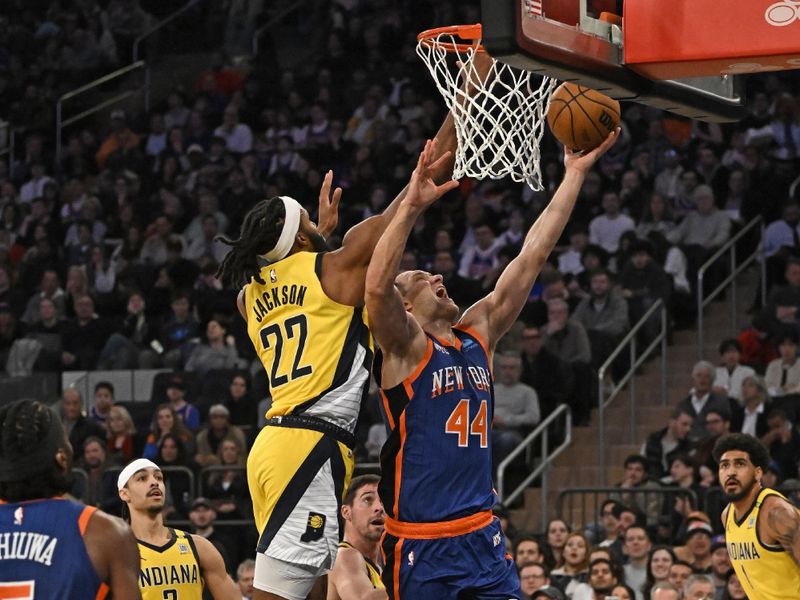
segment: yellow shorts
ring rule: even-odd
[[[306,429],[271,426],[265,426],[259,434],[248,456],[247,465],[248,482],[253,504],[255,522],[259,532],[258,553],[290,563],[318,567],[327,565],[333,567],[339,541],[339,510],[354,469],[354,453],[346,446],[329,435]]]

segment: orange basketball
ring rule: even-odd
[[[573,83],[565,82],[556,89],[552,95],[547,116],[548,125],[555,136],[562,144],[574,150],[588,151],[600,145],[620,123],[620,106],[618,102],[594,90]]]

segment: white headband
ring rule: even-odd
[[[302,207],[297,201],[290,197],[286,196],[280,196],[285,208],[285,218],[281,234],[274,248],[270,251],[263,255],[258,256],[271,263],[279,261],[287,256],[294,244],[295,238],[299,230],[302,211]]]
[[[154,468],[160,471],[160,467],[148,459],[141,458],[135,460],[127,465],[119,474],[117,482],[118,490],[122,490],[128,482],[131,477],[137,472],[149,468]]]

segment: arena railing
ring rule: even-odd
[[[156,23],[150,28],[136,38],[134,41],[132,49],[132,54],[133,62],[137,62],[139,59],[139,49],[142,41],[154,34],[193,7],[204,0],[189,0],[185,5],[168,15]]]
[[[216,465],[209,465],[204,467],[200,470],[199,477],[198,496],[207,497],[209,481],[210,477],[216,473],[235,472],[239,473],[246,478],[246,467],[244,466]]]
[[[139,62],[139,51],[141,43],[146,39],[157,32],[170,23],[204,0],[189,0],[186,4],[172,13],[168,15],[156,23],[149,29],[137,37],[134,41],[132,49],[132,56],[134,63]],[[149,112],[150,108],[151,82],[151,61],[144,59],[145,65],[144,77],[145,81],[143,87],[145,112]]]
[[[539,423],[537,427],[497,466],[497,487],[500,504],[509,505],[521,495],[524,491],[537,477],[541,476],[541,515],[543,526],[547,522],[548,508],[547,504],[548,482],[548,471],[553,461],[570,445],[572,438],[572,416],[570,408],[567,404],[560,404],[546,419]],[[517,457],[526,452],[526,461],[530,463],[533,447],[538,440],[542,444],[540,448],[541,454],[539,463],[516,488],[509,493],[505,494],[506,472]],[[557,438],[563,434],[563,439],[555,448],[551,448],[551,438]],[[563,428],[559,427],[563,418]]]
[[[560,491],[557,502],[557,515],[575,529],[582,530],[598,521],[600,517],[600,509],[603,502],[609,499],[615,500],[627,506],[638,508],[647,518],[647,525],[656,525],[664,507],[664,502],[679,497],[689,498],[693,506],[697,506],[697,495],[694,490],[675,486],[662,486],[655,485],[651,487],[625,488],[614,486],[573,488]]]
[[[736,277],[753,262],[761,256],[760,267],[760,288],[762,304],[766,304],[766,261],[763,255],[764,233],[765,226],[762,217],[758,216],[753,219],[721,247],[698,269],[697,278],[697,317],[698,333],[697,338],[698,360],[704,360],[704,309],[709,304],[728,287],[731,287],[730,298],[730,306],[731,328],[736,331],[737,299],[737,292],[735,282]],[[706,296],[703,289],[705,275],[725,253],[729,253],[729,275],[719,285]],[[737,264],[737,242],[757,227],[760,228],[761,239],[755,251],[743,261]]]
[[[94,90],[107,83],[128,75],[133,72],[145,69],[145,61],[138,61],[114,71],[63,95],[58,100],[56,106],[56,131],[55,166],[56,172],[60,172],[61,166],[62,144],[62,137],[63,129],[96,113],[121,102],[138,93],[139,88],[126,90],[96,104],[66,119],[63,118],[64,107],[67,102]],[[145,82],[145,89],[148,83]]]
[[[307,4],[308,0],[298,0],[295,2],[291,3],[277,13],[254,32],[251,43],[252,53],[254,57],[258,56],[260,40],[267,31],[282,21],[283,19]]]
[[[638,369],[660,345],[661,360],[661,404],[665,407],[667,400],[667,345],[668,319],[666,307],[663,300],[659,299],[645,313],[621,341],[598,370],[598,420],[599,424],[598,441],[598,464],[603,473],[603,477],[607,476],[606,460],[607,436],[605,411],[621,392],[627,383],[629,385],[629,443],[636,444],[636,393],[635,376]],[[643,351],[637,357],[637,336],[644,326],[660,311],[660,331]],[[606,377],[614,362],[627,346],[629,349],[630,357],[628,370],[618,381],[612,382],[610,391],[606,386]]]

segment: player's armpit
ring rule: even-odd
[[[366,564],[364,559],[358,551],[351,548],[341,548],[338,553],[335,566],[329,575],[330,584],[334,586],[341,600],[384,600],[388,597],[385,591],[373,589],[372,585],[366,573]]]
[[[209,541],[201,536],[192,534],[192,539],[196,546],[199,560],[207,588],[215,600],[241,600],[241,595],[233,581],[226,571],[224,561],[220,553]]]
[[[124,521],[98,510],[92,516],[86,529],[85,538],[87,550],[98,575],[109,587],[112,597],[116,600],[141,600],[141,594],[138,584],[140,569],[140,557],[135,538],[130,528]]]
[[[796,564],[800,567],[800,511],[784,500],[777,498],[772,501],[770,497],[770,505],[767,510],[767,524],[771,537],[793,557]]]

